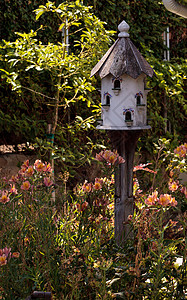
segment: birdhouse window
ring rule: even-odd
[[[120,89],[121,88],[121,84],[119,79],[116,79],[114,82],[114,89]]]
[[[110,106],[111,98],[112,96],[107,92],[105,92],[104,95],[104,100],[102,106],[105,110],[108,110]]]
[[[135,109],[130,108],[129,109],[125,109],[123,110],[124,120],[128,127],[133,125],[134,110]]]
[[[131,121],[132,121],[131,114],[130,110],[129,112],[128,110],[125,115],[125,120],[126,122]]]
[[[139,94],[136,99],[137,101],[137,105],[140,105],[141,103],[141,96]]]
[[[110,106],[110,96],[108,94],[106,97],[106,105],[109,106]]]
[[[117,96],[119,93],[121,89],[121,83],[122,79],[118,77],[119,78],[115,78],[115,77],[112,79],[113,85],[112,91],[113,90],[115,95]]]
[[[145,106],[145,104],[143,104],[143,95],[141,91],[135,95],[136,101],[136,105],[139,106]]]

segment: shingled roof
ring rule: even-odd
[[[102,79],[109,74],[113,75],[114,77],[118,77],[124,74],[128,75],[135,79],[142,73],[143,73],[150,77],[154,76],[154,71],[148,63],[137,49],[130,39],[128,34],[129,26],[124,20],[117,28],[121,31],[118,35],[119,38],[116,41],[91,71],[91,77],[98,74]]]

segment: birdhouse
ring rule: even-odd
[[[146,87],[146,76],[152,77],[154,75],[154,71],[129,38],[129,26],[124,20],[118,27],[119,31],[118,38],[116,41],[102,58],[91,71],[91,76],[98,75],[101,77],[101,117],[99,125],[97,127],[98,129],[117,130],[141,130],[151,128],[147,124],[147,95],[149,91]]]

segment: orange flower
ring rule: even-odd
[[[102,189],[103,179],[97,178],[95,178],[95,183],[93,187],[95,190],[98,190]]]
[[[161,194],[159,199],[158,202],[160,205],[165,206],[169,205],[169,204],[171,200],[171,196],[167,194],[163,194],[165,195]]]
[[[28,237],[25,237],[24,239],[24,243],[27,247],[30,242]]]
[[[12,257],[17,258],[19,258],[20,254],[19,252],[13,252],[12,255]]]
[[[101,186],[100,182],[95,182],[94,186],[92,187],[96,190],[98,190],[102,189],[102,184]]]
[[[8,192],[7,191],[3,191],[0,199],[0,202],[5,204],[6,203],[10,201],[10,198],[8,196]]]
[[[30,182],[28,181],[24,181],[22,185],[21,184],[21,189],[27,191],[25,190],[29,190],[30,186]]]
[[[114,208],[114,203],[109,203],[111,204],[108,204],[107,208],[110,210],[113,210]]]
[[[6,255],[4,254],[0,256],[0,266],[6,265],[7,263]]]

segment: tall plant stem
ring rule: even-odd
[[[60,73],[58,80],[57,86],[57,90],[55,100],[54,115],[52,130],[52,132],[50,133],[55,134],[56,129],[58,121],[58,116],[59,106],[60,96],[60,92],[59,87],[61,83],[61,75]]]

